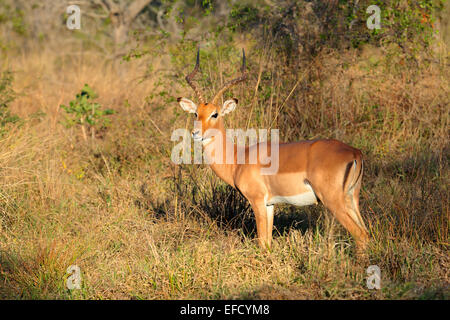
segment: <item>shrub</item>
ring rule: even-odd
[[[66,127],[71,127],[78,124],[81,128],[84,140],[87,141],[87,136],[86,129],[90,130],[93,139],[95,136],[95,129],[99,127],[107,127],[110,123],[109,119],[106,116],[113,114],[115,110],[109,109],[101,109],[101,104],[91,101],[99,96],[86,83],[80,93],[76,95],[76,99],[69,102],[69,106],[61,105],[68,115],[65,120]]]

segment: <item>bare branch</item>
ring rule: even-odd
[[[126,9],[125,14],[126,23],[131,23],[136,17],[146,6],[152,2],[152,0],[136,0],[131,3]]]

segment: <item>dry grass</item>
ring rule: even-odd
[[[140,82],[145,66],[140,60],[114,65],[95,54],[71,55],[37,51],[9,58],[5,63],[15,74],[14,90],[20,94],[11,106],[12,111],[24,119],[0,139],[0,298],[68,299],[360,299],[449,298],[448,180],[449,139],[449,69],[431,65],[423,69],[420,75],[408,71],[385,73],[375,60],[383,56],[369,51],[357,56],[353,51],[338,57],[331,52],[319,57],[302,83],[309,86],[295,91],[295,99],[288,99],[274,126],[281,128],[285,140],[320,137],[338,138],[364,150],[367,166],[361,198],[362,212],[370,228],[373,239],[367,258],[361,260],[354,256],[354,241],[323,207],[294,208],[281,206],[275,219],[274,244],[270,253],[260,252],[254,237],[254,222],[245,201],[216,179],[207,167],[187,166],[175,167],[170,161],[170,133],[175,128],[190,126],[191,120],[177,110],[175,103],[166,104],[162,98],[146,99],[158,86],[155,78]],[[100,104],[118,111],[104,137],[84,143],[78,128],[66,129],[61,125],[62,115],[59,105],[72,99],[86,82],[99,93]],[[261,79],[261,88],[272,88],[266,99],[253,99],[259,69],[254,65],[252,78],[246,89],[236,89],[241,93],[242,109],[253,108],[249,125],[263,127],[270,124],[294,84],[284,87],[283,76]],[[73,264],[80,266],[83,278],[82,289],[70,291],[65,288],[66,268]],[[366,289],[366,267],[372,264],[380,265],[382,273],[382,291]],[[247,111],[230,115],[229,126],[244,127],[249,120]],[[187,89],[177,85],[166,88],[172,96],[187,94]],[[277,74],[273,56],[263,61],[267,72]]]

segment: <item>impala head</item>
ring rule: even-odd
[[[236,108],[238,100],[235,98],[225,101],[223,105],[219,106],[218,101],[221,96],[226,90],[239,83],[247,79],[247,74],[245,70],[245,53],[243,49],[243,60],[241,69],[242,75],[225,83],[210,102],[206,102],[201,92],[193,81],[192,81],[199,68],[199,51],[198,49],[196,64],[194,70],[189,74],[185,78],[194,91],[199,102],[198,105],[189,99],[181,97],[177,99],[182,109],[190,113],[194,113],[196,117],[196,121],[194,123],[194,128],[192,131],[192,136],[194,140],[201,140],[205,142],[211,138],[208,129],[212,129],[223,130],[223,121],[222,117]]]

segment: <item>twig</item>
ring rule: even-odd
[[[270,129],[271,129],[279,114],[283,108],[285,104],[291,96],[294,91],[300,82],[301,81],[303,80],[306,74],[307,73],[303,73],[303,76],[299,79],[298,79],[296,83],[284,101],[280,107],[277,111],[273,121],[269,128]]]

